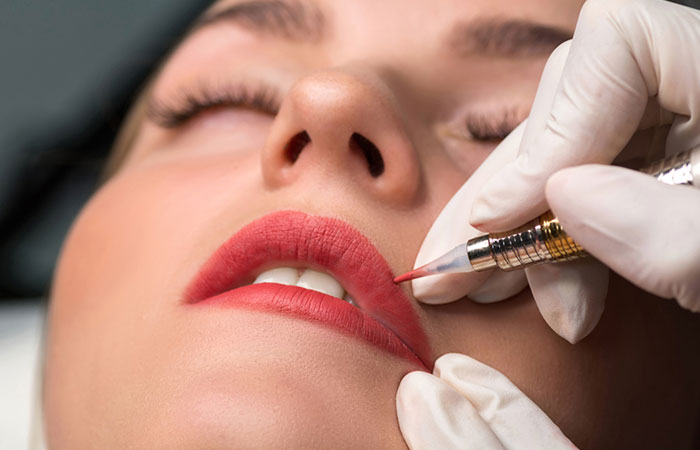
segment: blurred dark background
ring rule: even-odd
[[[95,189],[103,163],[127,108],[141,85],[170,47],[175,44],[192,20],[210,4],[212,0],[70,0],[54,1],[22,0],[0,0],[0,300],[45,296],[61,242],[80,207]],[[700,0],[687,0],[683,3],[697,7]]]
[[[95,188],[106,156],[125,113],[136,92],[164,55],[177,41],[190,24],[212,1],[208,0],[65,0],[61,1],[1,0],[0,5],[0,299],[38,297],[46,294],[56,258],[65,234],[78,211]]]

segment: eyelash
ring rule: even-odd
[[[520,114],[518,109],[512,108],[499,115],[483,114],[474,114],[467,117],[465,126],[470,138],[475,141],[496,143],[502,140],[515,129],[524,118],[523,114]]]
[[[262,85],[252,86],[240,83],[211,89],[203,86],[182,94],[179,99],[165,101],[153,98],[149,103],[147,110],[148,117],[156,124],[167,129],[173,129],[178,127],[202,113],[214,108],[242,108],[274,116],[278,113],[280,107],[279,94],[276,90],[268,86]],[[464,123],[466,131],[472,140],[483,142],[497,142],[505,138],[523,119],[516,109],[511,109],[497,116],[482,113],[469,115]]]
[[[147,114],[152,121],[161,127],[170,129],[178,127],[202,113],[214,108],[240,108],[255,111],[274,116],[278,113],[280,105],[278,92],[268,86],[260,85],[254,87],[244,84],[236,84],[221,87],[213,88],[201,87],[193,90],[184,92],[179,99],[168,101],[153,99],[148,103]]]

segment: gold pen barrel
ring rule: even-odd
[[[589,255],[586,251],[569,236],[551,211],[548,211],[536,219],[516,229],[505,232],[479,236],[470,240],[467,245],[467,254],[473,270],[482,271],[498,267],[505,271],[520,269],[529,266],[546,262],[570,261]],[[700,180],[700,147],[681,153],[665,160],[656,163],[643,170],[666,184],[694,184],[694,180]]]
[[[513,270],[545,262],[574,260],[587,255],[585,250],[566,234],[558,220],[550,210],[538,218],[514,230],[481,236],[470,240],[467,247],[469,259],[475,271],[481,271],[497,267],[506,271]]]

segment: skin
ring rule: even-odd
[[[483,15],[527,19],[572,31],[582,2],[553,0],[430,1],[387,0],[382,2],[320,1],[316,4],[328,17],[330,35],[318,42],[289,42],[225,22],[199,30],[182,44],[155,80],[153,96],[167,98],[204,80],[262,78],[281,91],[281,109],[276,116],[243,108],[214,108],[174,129],[165,129],[145,118],[125,163],[84,208],[64,246],[52,291],[44,398],[47,437],[51,449],[383,448],[405,448],[396,419],[394,397],[401,376],[417,368],[368,344],[317,324],[282,316],[236,309],[186,308],[180,302],[184,288],[215,249],[245,224],[272,211],[293,210],[343,219],[367,235],[397,274],[411,268],[423,238],[442,207],[497,144],[472,139],[463,131],[465,115],[514,109],[527,114],[547,55],[508,58],[478,55],[456,58],[442,44],[455,22]],[[528,290],[501,304],[479,305],[465,299],[439,308],[415,304],[436,356],[449,352],[466,353],[503,372],[553,419],[577,445],[588,448],[668,448],[670,435],[679,448],[689,447],[700,416],[686,405],[700,405],[697,381],[700,370],[688,342],[698,342],[699,320],[669,301],[652,298],[613,276],[606,311],[597,330],[575,347],[556,336],[541,318]],[[387,170],[373,178],[361,153],[348,151],[349,133],[358,131],[380,148]],[[293,165],[283,158],[288,138],[305,129],[313,139]]]

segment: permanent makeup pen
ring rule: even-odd
[[[584,257],[589,254],[567,234],[550,210],[536,219],[516,229],[505,232],[487,234],[470,239],[467,243],[458,246],[431,262],[395,278],[393,282],[398,283],[430,275],[463,272],[483,271],[496,268],[506,271],[520,269],[537,264],[573,260]],[[688,185],[700,187],[700,146],[692,150],[684,152],[653,164],[641,171],[656,177],[661,182],[676,185]]]

